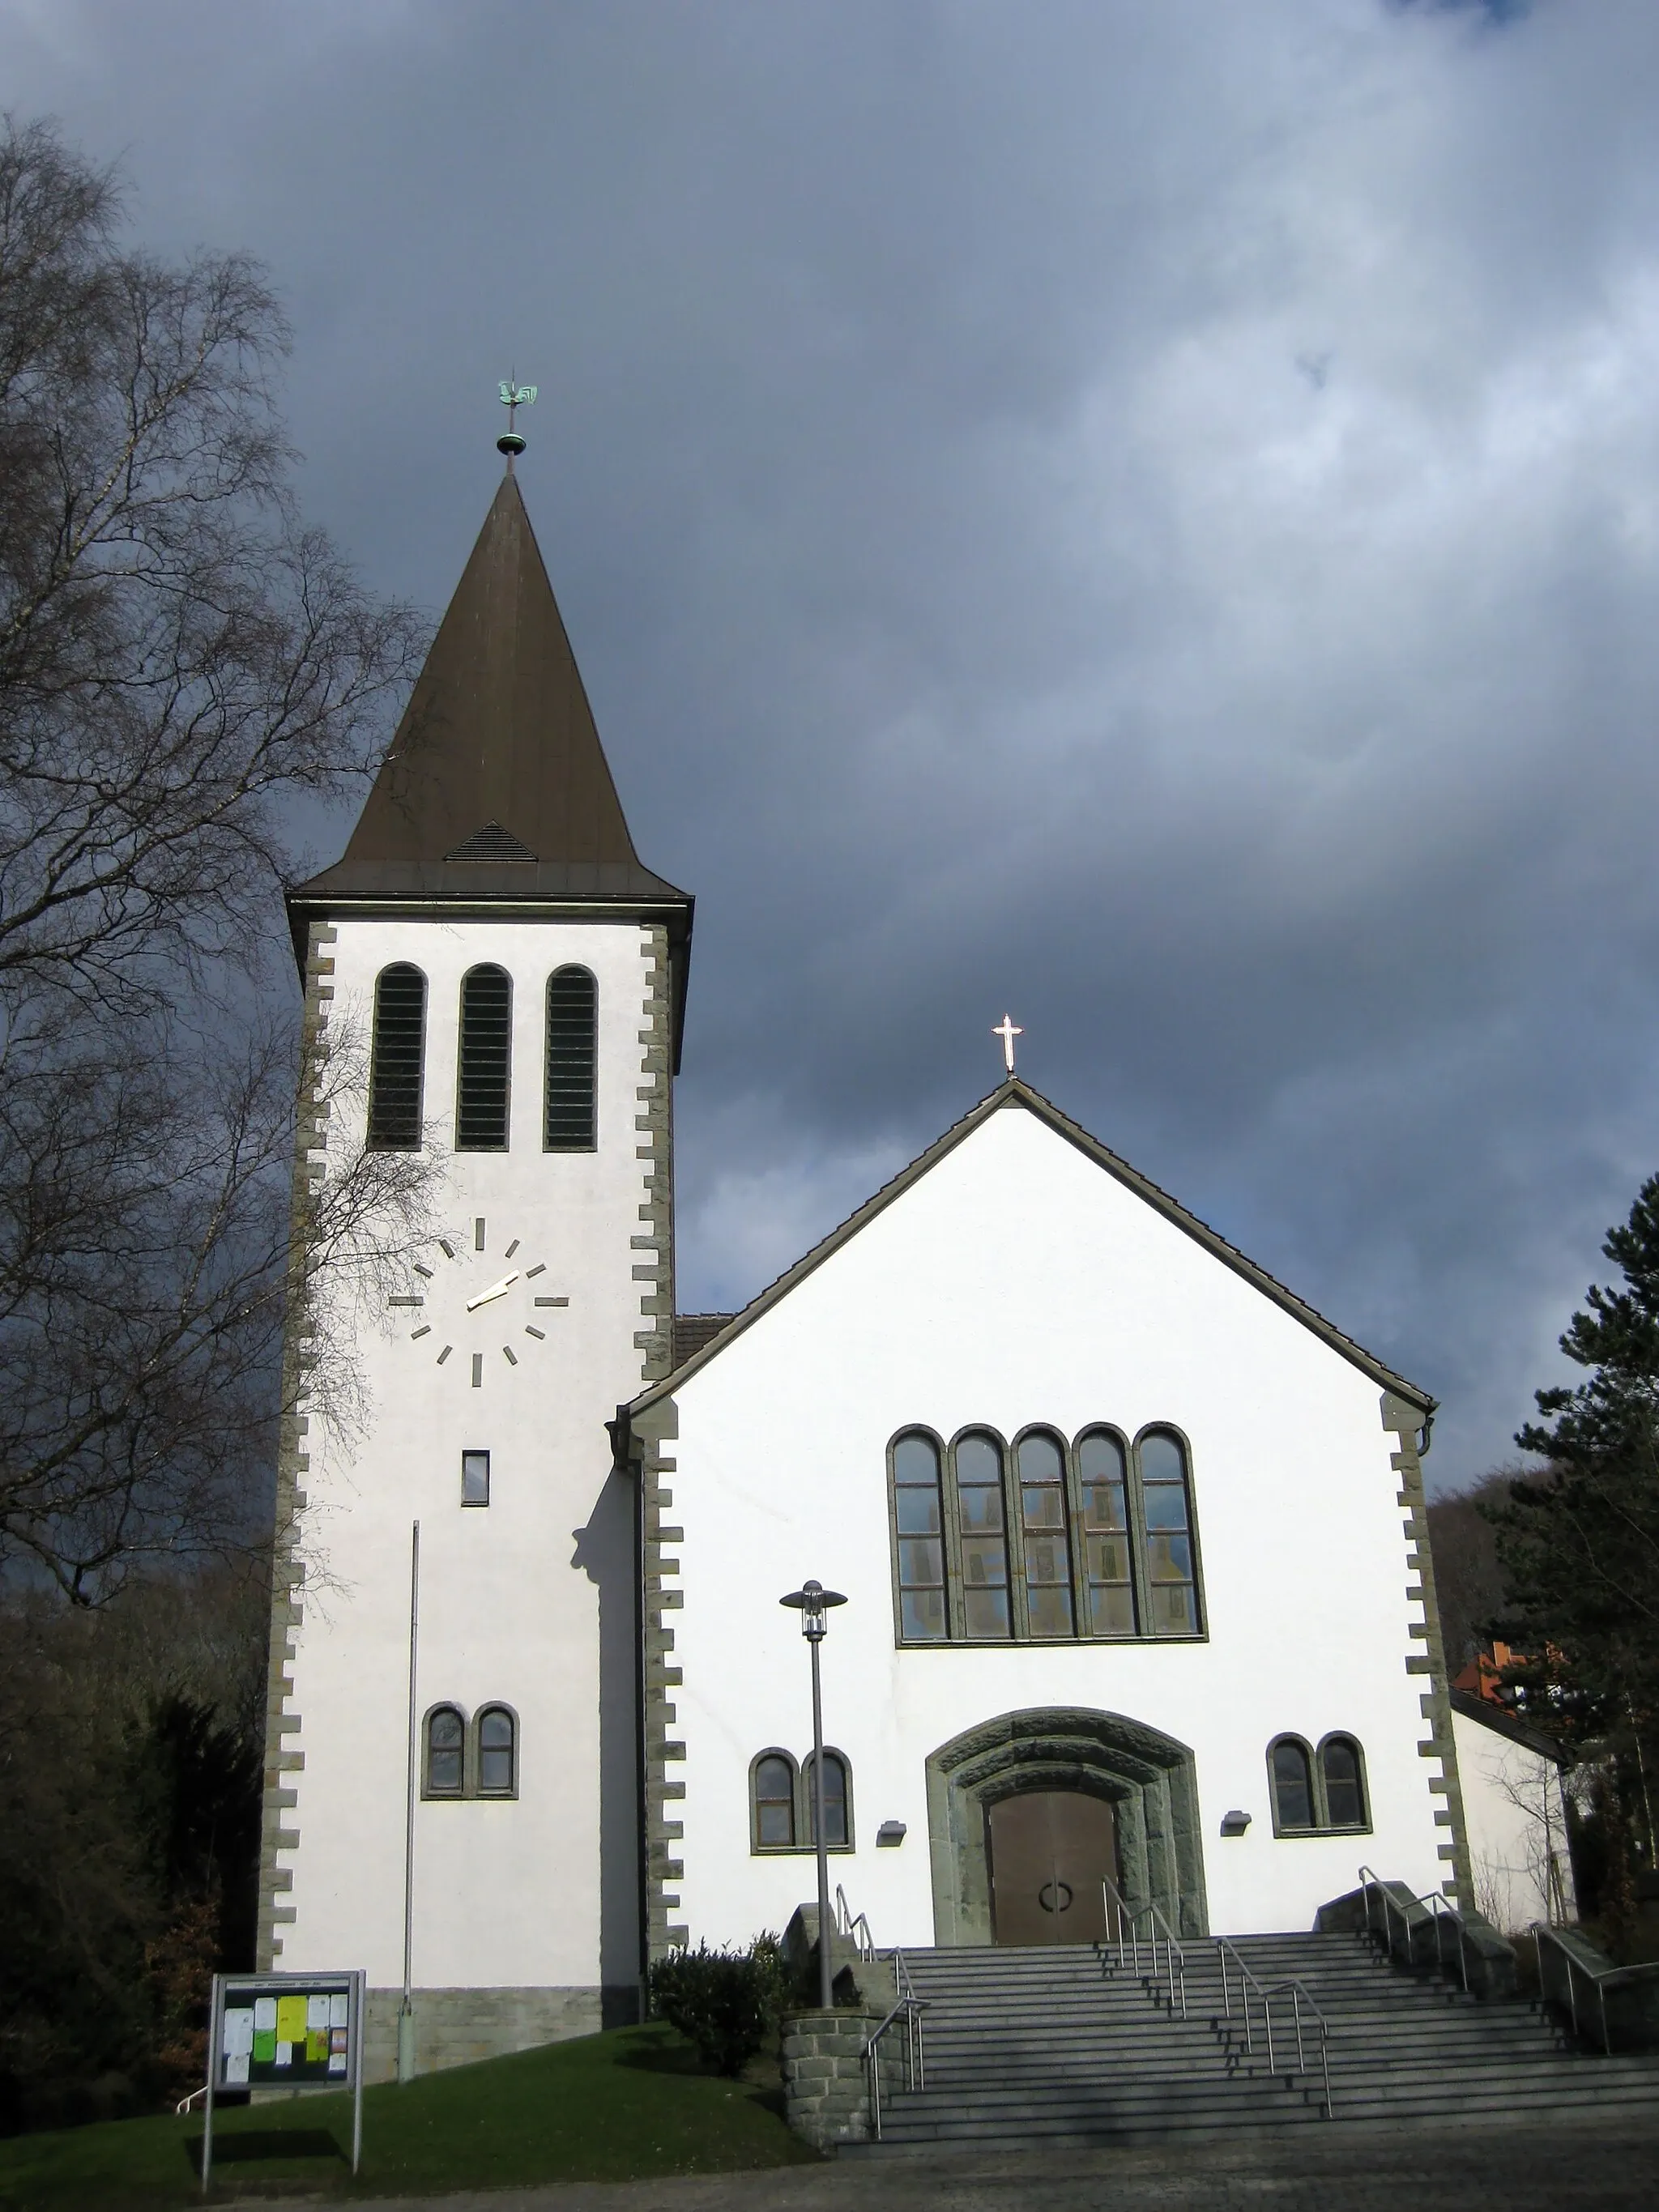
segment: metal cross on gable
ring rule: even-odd
[[[991,1034],[1000,1038],[1003,1044],[1006,1066],[1008,1073],[1012,1074],[1015,1069],[1015,1057],[1014,1039],[1024,1035],[1023,1028],[1013,1024],[1009,1015],[1006,1012],[1001,1024],[993,1028]]]

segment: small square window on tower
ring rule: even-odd
[[[486,1506],[489,1504],[490,1454],[486,1450],[465,1450],[462,1455],[462,1503],[464,1506]]]

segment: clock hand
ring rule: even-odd
[[[469,1313],[502,1297],[520,1278],[520,1271],[514,1271],[468,1302],[465,1308]]]

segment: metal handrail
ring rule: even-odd
[[[864,2042],[861,2053],[869,2074],[869,2100],[872,2140],[882,2140],[882,2127],[880,2044],[900,2018],[905,2021],[905,2087],[909,2090],[925,2088],[925,2047],[922,2018],[928,2002],[915,1996],[902,1953],[892,1954],[900,1993],[891,2008]]]
[[[1391,1958],[1395,1953],[1391,1915],[1398,1917],[1405,1935],[1404,1954],[1409,1963],[1412,1948],[1407,1908],[1393,1897],[1380,1876],[1363,1864],[1358,1870],[1365,1904],[1367,1935],[1375,1935],[1370,1899],[1375,1893],[1383,1907],[1381,1942]],[[1449,1920],[1455,1932],[1458,1967],[1464,1994],[1469,1993],[1469,1984],[1466,1927],[1461,1913],[1438,1891],[1433,1891],[1413,1898],[1411,1902],[1428,1908],[1434,1920],[1436,1964],[1443,1967],[1446,1962],[1440,1928]]]
[[[1577,1956],[1557,1931],[1546,1923],[1533,1923],[1528,1931],[1538,1945],[1540,1994],[1547,2003],[1561,2002],[1547,1988],[1544,1966],[1545,1954],[1540,1938],[1546,1938],[1567,1962],[1566,2001],[1575,2037],[1581,2035],[1574,1975],[1581,1975],[1590,1983],[1597,2000],[1604,2053],[1611,2057],[1613,2050],[1607,2014],[1606,1991],[1609,1983],[1659,1979],[1659,1962],[1597,1969]]]
[[[1270,1985],[1262,1984],[1227,1939],[1215,1938],[1220,1964],[1224,2015],[1231,2022],[1231,1993],[1227,1968],[1230,1956],[1238,1976],[1247,2057],[1255,2055],[1249,1993],[1253,1989],[1261,2000],[1269,2074],[1277,2072],[1273,2036],[1273,1999],[1289,1994],[1291,1997],[1297,2055],[1297,2072],[1304,2075],[1307,2070],[1303,2027],[1303,2008],[1319,2030],[1325,2118],[1334,2118],[1328,2063],[1328,2022],[1302,1981],[1292,1978]]]
[[[1111,1924],[1111,1903],[1116,1904],[1119,1931],[1117,1947],[1121,1962],[1126,1946],[1123,1929],[1128,1928],[1127,1947],[1133,1961],[1132,1971],[1139,1975],[1140,1921],[1150,1920],[1151,1981],[1159,1978],[1158,1947],[1161,1936],[1164,1948],[1170,2012],[1174,2014],[1178,1990],[1181,2015],[1188,2017],[1185,1952],[1160,1908],[1154,1903],[1132,1909],[1111,1877],[1103,1877],[1103,1889],[1107,1900],[1107,1922]]]
[[[852,1915],[842,1885],[837,1884],[835,1893],[835,1933],[849,1940],[854,1944],[856,1955],[862,1963],[872,1960],[877,1957],[877,1949],[866,1916],[861,1911],[855,1917]]]

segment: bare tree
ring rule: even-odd
[[[267,1026],[221,1066],[212,1041],[150,1018],[125,1043],[101,1027],[0,1085],[0,1562],[25,1560],[79,1604],[101,1601],[144,1557],[254,1538],[280,1411],[280,1340],[288,1299],[314,1313],[312,1358],[302,1377],[308,1413],[347,1425],[357,1410],[344,1299],[385,1285],[386,1271],[421,1237],[432,1183],[422,1155],[346,1150],[327,1176],[304,1179],[297,1217],[289,1205],[295,1099],[291,1035]],[[349,1118],[363,1073],[348,1040],[338,1042],[312,1088],[340,1118]],[[326,1307],[311,1291],[325,1277],[331,1289]]]
[[[408,611],[368,594],[323,534],[300,525],[287,478],[293,456],[276,411],[273,380],[290,342],[283,313],[258,265],[241,256],[201,257],[178,266],[116,246],[120,191],[41,125],[8,121],[0,135],[0,969],[10,1009],[42,986],[94,1002],[166,992],[164,955],[188,960],[269,941],[272,902],[288,859],[283,810],[298,791],[337,792],[377,753],[385,709],[405,688],[422,635]]]
[[[405,1247],[426,1200],[419,1158],[357,1152],[291,1188],[299,1021],[280,908],[295,799],[343,793],[376,757],[424,636],[410,611],[370,595],[324,536],[300,522],[274,387],[289,333],[261,270],[236,254],[169,264],[123,245],[121,187],[42,125],[4,120],[0,135],[0,1573],[49,1582],[80,1605],[101,1602],[146,1555],[250,1537],[268,1497],[284,1301],[296,1298],[313,1327],[307,1402],[327,1419],[348,1408],[352,1376],[313,1286],[325,1267],[347,1285]],[[346,1109],[364,1070],[347,1034],[337,1030],[307,1087]]]

